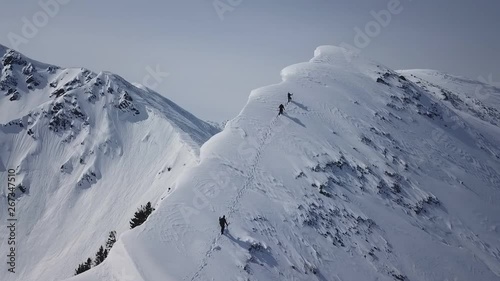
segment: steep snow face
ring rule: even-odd
[[[465,78],[430,70],[404,70],[400,72],[422,88],[432,94],[444,101],[445,105],[458,114],[463,112],[500,127],[498,121],[500,118],[500,88],[484,83],[487,81],[476,81]]]
[[[72,276],[77,265],[96,252],[99,246],[104,244],[109,232],[114,230],[120,233],[129,228],[128,223],[139,206],[149,201],[155,202],[175,189],[174,183],[180,172],[198,163],[200,145],[219,130],[198,119],[175,104],[149,89],[135,87],[117,76],[109,73],[96,74],[84,69],[65,69],[33,61],[14,51],[5,49],[0,55],[1,60],[0,95],[0,180],[3,184],[0,193],[0,252],[8,253],[7,213],[7,169],[15,169],[16,225],[16,261],[14,274],[7,271],[4,257],[0,280],[59,280]]]
[[[500,280],[500,161],[498,115],[485,109],[481,116],[468,109],[455,107],[432,91],[411,81],[410,77],[336,47],[318,47],[312,60],[285,68],[282,72],[283,82],[253,91],[239,116],[227,123],[224,130],[202,146],[200,164],[185,172],[176,183],[175,190],[163,199],[144,225],[122,234],[104,264],[69,280],[77,281],[130,280],[139,281],[216,280]],[[217,217],[226,215],[230,224],[225,235],[220,234]],[[277,116],[278,104],[285,103],[287,91],[293,93],[293,102],[286,104],[285,115]],[[462,82],[457,81],[456,89],[450,92],[456,96]]]
[[[433,70],[403,70],[397,71],[406,76],[417,84],[428,90],[437,89],[443,99],[447,101],[447,91],[460,95],[461,98],[476,99],[488,106],[499,108],[500,103],[500,88],[496,85],[489,85],[485,78],[480,78],[479,81],[473,80],[463,77],[456,76],[449,74]]]

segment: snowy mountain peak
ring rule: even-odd
[[[88,118],[82,108],[109,105],[108,110],[112,109],[117,110],[123,115],[127,115],[130,121],[139,121],[147,118],[146,107],[152,109],[170,120],[174,126],[192,132],[197,146],[201,145],[209,136],[217,131],[184,110],[172,102],[153,91],[135,87],[119,76],[108,72],[95,73],[85,68],[62,69],[58,67],[39,63],[31,60],[12,50],[8,50],[2,57],[3,67],[0,82],[0,91],[6,91],[6,95],[11,103],[3,103],[9,112],[1,117],[17,116],[20,118],[27,115],[36,105],[40,105],[40,111],[45,114],[47,110],[56,116],[49,128],[56,131],[67,129],[73,119],[80,119],[84,121]],[[202,136],[196,133],[203,131]],[[61,119],[64,115],[68,118]],[[0,120],[4,122],[9,120]],[[208,136],[205,132],[209,132]]]
[[[226,124],[225,129],[202,146],[200,164],[185,171],[176,183],[176,190],[163,199],[144,225],[122,234],[106,261],[94,269],[70,279],[74,281],[131,280],[145,281],[166,280],[449,280],[497,280],[500,276],[500,208],[497,203],[500,198],[500,132],[495,111],[477,104],[473,105],[459,96],[470,84],[460,80],[451,90],[441,78],[432,82],[433,88],[423,84],[424,79],[403,71],[397,72],[382,65],[336,47],[322,46],[317,49],[312,60],[287,67],[281,71],[283,82],[252,91],[247,104],[238,116]],[[218,218],[225,214],[230,224],[222,235],[218,223]],[[448,97],[459,97],[444,99],[436,93],[439,88],[449,91]],[[284,115],[277,115],[279,104],[286,104]],[[287,93],[293,93],[293,101],[286,103]]]
[[[136,87],[117,75],[107,72],[96,73],[84,68],[63,68],[34,61],[15,51],[6,49],[0,56],[0,170],[16,169],[15,195],[19,221],[23,222],[17,229],[17,237],[22,240],[16,249],[18,258],[15,277],[5,270],[0,275],[1,280],[48,280],[61,279],[72,275],[81,258],[80,254],[92,254],[110,231],[115,230],[120,233],[128,228],[128,221],[140,205],[150,201],[155,202],[175,190],[174,183],[183,170],[197,164],[201,145],[220,130],[204,122],[154,91]],[[4,232],[0,232],[0,249],[5,252],[8,247]],[[7,190],[1,189],[0,206],[7,208]],[[4,223],[8,220],[4,211],[0,216]],[[7,173],[0,173],[0,179],[6,181]],[[54,264],[63,265],[63,270]]]

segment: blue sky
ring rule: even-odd
[[[308,60],[312,57],[314,49],[319,45],[348,43],[353,46],[357,27],[362,30],[374,19],[373,14],[387,9],[392,0],[214,0],[157,0],[149,1],[115,0],[75,0],[3,1],[0,5],[0,43],[10,47],[13,33],[27,39],[17,44],[17,49],[34,59],[63,66],[86,67],[97,72],[104,70],[114,72],[133,82],[149,81],[151,87],[201,118],[220,121],[234,117],[244,105],[251,90],[266,85],[280,82],[280,70],[288,65]],[[429,68],[474,78],[492,76],[495,81],[500,81],[500,39],[497,29],[500,25],[500,1],[488,0],[470,1],[458,0],[399,0],[399,13],[391,15],[391,20],[369,39],[369,44],[360,49],[363,54],[395,69]],[[52,3],[58,1],[58,11],[44,20],[40,3]],[[37,31],[28,38],[23,35],[24,18],[33,24],[38,19]],[[224,13],[214,9],[214,2],[228,8]],[[162,73],[157,80],[151,78],[151,73],[155,68]]]

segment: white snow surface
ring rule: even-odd
[[[0,269],[0,280],[38,281],[43,280],[59,280],[71,277],[76,267],[88,257],[94,256],[98,249],[106,240],[110,231],[115,230],[119,234],[129,229],[129,221],[138,207],[150,201],[154,204],[162,197],[173,191],[178,174],[199,162],[199,148],[218,130],[195,117],[167,99],[146,88],[139,89],[116,75],[109,73],[96,73],[80,68],[65,69],[33,61],[16,52],[0,46],[0,183],[0,252],[2,256]],[[7,173],[9,169],[15,169],[16,198],[15,217],[18,221],[15,235],[16,259],[15,273],[8,272],[7,255],[11,246],[8,242]]]
[[[393,71],[380,64],[333,46],[318,47],[311,61],[289,66],[282,71],[283,82],[252,91],[247,104],[238,116],[226,124],[225,128],[202,146],[199,164],[183,172],[143,225],[122,234],[103,264],[67,280],[78,281],[284,280],[500,280],[500,141],[498,89],[480,82],[455,78],[433,71]],[[66,194],[56,199],[64,202],[60,210],[72,210],[66,205],[89,204],[90,196],[77,200]],[[81,230],[97,214],[79,212],[78,223],[71,231]],[[277,105],[285,103],[287,91],[293,93],[293,102],[286,104],[285,115],[277,116]],[[230,224],[225,235],[220,234],[217,217],[226,215]],[[113,167],[118,182],[123,172],[140,175],[129,167]],[[486,88],[491,97],[482,100],[476,87]],[[44,268],[67,269],[47,259]],[[166,167],[165,159],[154,159],[157,168]],[[166,188],[170,184],[166,178],[159,178]],[[82,252],[82,262],[88,252]],[[140,153],[151,153],[147,148]]]

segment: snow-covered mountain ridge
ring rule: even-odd
[[[430,70],[404,70],[399,72],[406,76],[412,81],[424,89],[442,98],[446,105],[450,105],[459,111],[463,111],[484,121],[490,122],[492,125],[500,126],[497,122],[500,120],[500,111],[499,107],[500,103],[499,89],[491,85],[461,77]]]
[[[480,82],[452,78],[443,74],[430,76],[426,71],[394,71],[380,64],[333,46],[318,47],[311,61],[289,66],[282,71],[283,82],[252,91],[247,104],[238,116],[227,123],[223,131],[202,145],[199,164],[184,172],[176,182],[174,191],[163,199],[145,224],[122,234],[104,264],[69,280],[75,281],[128,280],[141,281],[212,280],[500,280],[500,274],[500,141],[498,88]],[[287,92],[294,92],[294,100],[286,106],[285,114],[277,117],[277,106],[285,101]],[[217,218],[225,213],[230,223],[227,234],[220,235]],[[487,96],[477,95],[477,86]]]
[[[0,272],[0,280],[58,280],[71,276],[79,263],[94,254],[107,237],[109,231],[115,230],[120,233],[128,229],[128,222],[140,205],[150,201],[154,203],[163,195],[173,191],[173,184],[180,173],[198,162],[200,146],[219,130],[197,118],[162,96],[144,87],[136,87],[116,75],[105,72],[97,74],[82,68],[63,68],[34,61],[17,52],[0,46],[0,181],[7,182],[7,169],[16,169],[16,214],[18,221],[16,231],[16,274],[4,270]],[[7,254],[8,249],[6,225],[7,221],[7,185],[1,189],[0,203],[1,211],[0,251]]]

